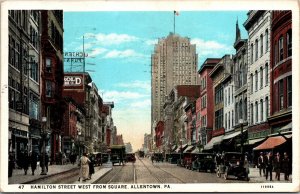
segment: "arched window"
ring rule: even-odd
[[[231,97],[230,93],[230,89],[231,85],[228,89],[228,105],[230,105],[231,101],[230,97]]]
[[[255,71],[255,91],[259,90],[258,89],[258,73],[259,72]]]
[[[263,36],[261,33],[260,40],[260,55],[262,58],[263,54]]]
[[[292,31],[290,28],[287,33],[287,57],[292,56]]]
[[[243,105],[242,98],[239,103],[239,119],[242,119],[243,117]]]
[[[243,64],[240,64],[239,73],[239,85],[240,87],[243,86],[243,69],[241,68],[243,68],[242,65]]]
[[[279,61],[282,61],[284,59],[284,55],[283,40],[283,36],[281,36],[279,40],[279,45],[278,49],[279,55]]]
[[[261,116],[260,120],[263,121],[263,114],[264,116],[263,112],[263,108],[264,104],[263,106],[263,101],[261,98],[260,103],[261,110],[260,113],[260,118]]]
[[[243,76],[244,79],[243,84],[246,84],[247,82],[247,74],[248,72],[247,65],[245,62],[244,67],[244,72],[243,70],[244,76],[243,74],[244,78]]]
[[[256,38],[255,43],[255,61],[258,60],[258,41]]]
[[[250,109],[250,116],[249,114],[250,118],[250,124],[253,124],[253,115],[254,117],[253,112],[253,105],[251,102]]]
[[[255,102],[255,123],[259,122],[258,121],[258,102]]]
[[[243,113],[244,113],[243,116],[243,120],[246,121],[247,119],[247,98],[244,99],[243,110],[244,110]]]
[[[253,48],[253,44],[251,44],[251,48],[250,57],[251,65],[253,62],[253,54],[254,56]]]
[[[239,112],[237,111],[239,110],[238,107],[238,101],[235,105],[235,123],[238,123]]]
[[[230,116],[230,112],[228,112],[228,127],[229,131],[231,127],[230,122],[231,124]]]
[[[263,88],[263,69],[264,68],[260,67],[260,88]]]
[[[231,116],[232,120],[232,128],[234,125],[234,111],[232,109],[232,118]]]
[[[268,63],[266,63],[265,68],[265,80],[266,86],[269,82],[268,73],[269,70],[268,69]]]
[[[225,113],[225,130],[227,130],[227,113]]]
[[[251,72],[250,77],[250,93],[254,92],[253,91],[253,74]]]
[[[269,33],[267,28],[265,34],[266,34],[265,37],[265,44],[266,42],[265,48],[265,52],[268,52],[269,42]]]
[[[227,104],[227,90],[225,88],[224,94],[225,92],[224,97],[225,95],[225,100],[224,98],[225,103],[224,104],[226,108]]]
[[[269,101],[268,97],[266,97],[265,102],[265,108],[266,112],[265,110],[266,114],[266,120],[269,115]]]

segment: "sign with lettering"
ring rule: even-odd
[[[213,137],[225,134],[225,128],[219,128],[221,129],[217,129],[212,131],[212,135]]]
[[[81,86],[83,82],[82,79],[82,78],[81,76],[64,76],[64,86]]]

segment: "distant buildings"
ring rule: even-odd
[[[152,128],[152,134],[154,138],[154,130],[156,126],[159,121],[163,121],[164,117],[164,111],[163,107],[167,96],[176,85],[193,85],[197,84],[197,61],[196,46],[191,44],[189,38],[185,38],[178,36],[180,35],[170,33],[166,38],[160,39],[156,45],[155,44],[154,52],[151,57],[152,75],[152,92],[151,90],[152,98],[151,120]]]
[[[235,42],[233,44],[235,51],[234,55],[224,54],[223,58],[207,58],[198,71],[199,81],[194,84],[178,82],[174,82],[179,74],[179,80],[186,80],[189,75],[193,81],[193,74],[183,75],[174,72],[179,64],[179,71],[184,69],[184,65],[177,63],[176,42],[173,33],[156,45],[155,52],[152,56],[152,129],[156,129],[153,136],[155,141],[152,151],[167,153],[175,152],[182,153],[189,152],[197,146],[199,151],[213,152],[232,151],[241,151],[247,153],[251,161],[259,152],[272,150],[281,152],[286,151],[291,156],[292,136],[292,32],[291,11],[284,11],[252,10],[247,13],[248,19],[244,22],[244,26],[248,32],[249,39],[242,39],[238,22],[236,24]],[[165,50],[168,44],[170,49],[174,50]],[[169,83],[173,83],[171,90]],[[173,67],[168,65],[173,62]],[[174,76],[172,79],[166,76]],[[171,39],[174,43],[170,45]],[[168,53],[166,58],[164,52]]]

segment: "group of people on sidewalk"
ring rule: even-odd
[[[269,177],[271,182],[272,180],[272,173],[274,170],[275,174],[275,180],[276,178],[279,182],[280,180],[280,172],[283,172],[284,174],[284,179],[288,181],[289,180],[289,176],[291,173],[292,168],[291,167],[291,162],[289,157],[287,153],[285,151],[282,159],[279,152],[277,152],[274,157],[272,153],[272,152],[265,153],[265,154],[262,152],[260,152],[260,156],[258,158],[258,164],[259,172],[260,176],[262,176],[262,172],[266,179],[267,181]]]
[[[90,180],[92,176],[95,172],[94,167],[94,158],[92,154],[91,154],[89,158],[88,155],[85,153],[83,153],[82,157],[80,159],[79,163],[80,169],[78,182],[79,181],[82,179],[82,181]]]
[[[31,171],[32,175],[35,175],[35,172],[37,168],[38,161],[40,161],[40,167],[42,168],[44,165],[44,160],[45,162],[45,168],[48,173],[48,169],[49,157],[46,152],[45,155],[45,160],[41,154],[40,156],[35,152],[34,151],[29,153],[29,155],[27,151],[23,152],[22,152],[19,157],[18,167],[24,170],[24,175],[28,175],[27,174],[29,167],[31,167]],[[16,168],[14,158],[10,153],[9,158],[9,162],[8,166],[9,168],[8,173],[8,177],[12,177],[13,173],[13,169],[15,169]]]

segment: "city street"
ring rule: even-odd
[[[176,166],[175,164],[165,163],[167,162],[152,163],[150,159],[146,158],[140,158],[142,159],[137,159],[135,163],[128,163],[123,166],[114,166],[112,172],[111,170],[108,174],[101,178],[96,183],[126,183],[130,184],[135,183],[141,184],[146,183],[245,183],[245,181],[232,179],[226,180],[222,177],[223,178],[218,178],[215,173],[210,173],[200,172],[189,170],[185,168]],[[271,182],[265,180],[265,177],[260,177],[259,172],[257,168],[250,168],[250,173],[249,175],[250,179],[249,183],[256,183]],[[273,182],[281,182],[274,180],[275,173],[273,173]],[[283,179],[284,174],[281,174],[281,179]],[[286,181],[282,180],[281,183],[286,183]]]

